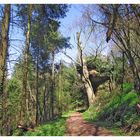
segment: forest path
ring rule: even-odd
[[[82,114],[78,112],[74,113],[66,120],[67,133],[65,134],[68,136],[112,136],[113,134],[108,130],[104,128],[91,123],[85,121],[83,118]]]

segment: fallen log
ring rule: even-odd
[[[34,131],[34,127],[29,126],[31,127],[29,127],[25,125],[18,124],[17,128],[22,130],[23,132],[32,131],[33,132]]]

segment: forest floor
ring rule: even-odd
[[[66,128],[67,130],[66,135],[69,136],[113,136],[113,133],[105,128],[103,127],[101,127],[93,123],[85,121],[83,118],[82,113],[76,112],[74,113],[72,113],[68,119],[66,121]]]
[[[12,135],[15,136],[23,136],[21,135],[28,136],[124,136],[128,135],[126,134],[119,128],[108,122],[97,120],[90,120],[86,118],[81,111],[76,112],[74,111],[70,111],[66,113],[65,113],[59,118],[55,120],[47,122],[46,124],[35,127],[34,131],[29,131],[24,133],[18,130]],[[85,114],[88,115],[90,114]]]

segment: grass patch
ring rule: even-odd
[[[66,129],[66,125],[65,122],[66,124],[66,119],[74,112],[76,111],[70,111],[68,112],[63,114],[62,117],[57,119],[53,121],[49,121],[47,124],[43,125],[40,126],[35,128],[35,132],[27,131],[29,132],[22,134],[25,136],[64,136],[65,134]]]
[[[128,83],[125,83],[123,86],[124,91],[122,92],[121,93],[119,89],[110,94],[104,93],[100,93],[96,100],[96,101],[93,106],[89,107],[89,108],[85,113],[84,111],[83,116],[87,121],[97,123],[103,127],[105,127],[112,131],[115,135],[128,135],[121,129],[120,128],[130,127],[137,123],[139,120],[140,122],[140,118],[136,111],[136,105],[139,101],[138,95],[137,94],[133,89],[133,85]]]
[[[62,117],[64,118],[68,118],[72,113],[77,112],[74,110],[72,111],[70,111],[63,113]]]
[[[51,121],[44,125],[42,125],[40,126],[35,129],[35,132],[30,132],[30,131],[25,134],[25,136],[64,136],[65,134],[65,128],[66,130],[65,126],[65,122],[66,118],[60,118],[54,121]]]

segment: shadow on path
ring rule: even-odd
[[[84,120],[81,113],[77,112],[75,113],[74,113],[67,119],[66,124],[67,128],[67,132],[66,135],[69,136],[112,136],[113,134],[106,129],[102,127],[92,124],[89,123]]]

